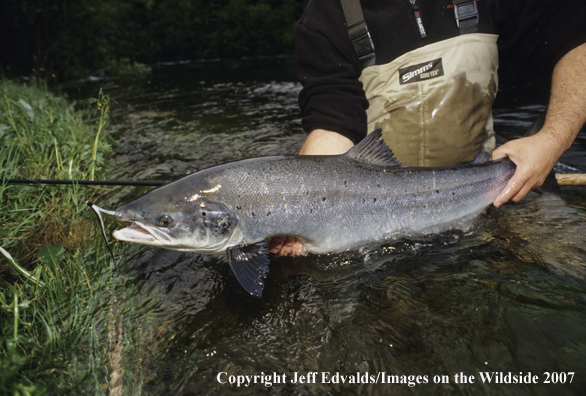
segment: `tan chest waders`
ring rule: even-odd
[[[374,65],[375,51],[360,9],[360,15],[353,9],[349,19],[347,2],[360,3],[354,0],[342,0],[348,23],[350,36],[364,67],[361,77],[369,107],[367,111],[369,131],[382,127],[384,139],[394,152],[398,160],[407,166],[450,166],[472,161],[480,151],[493,151],[495,144],[491,108],[498,89],[497,71],[498,67],[497,35],[473,33],[479,17],[474,1],[456,1],[454,5],[456,21],[462,35],[424,46],[403,55],[388,64]],[[419,13],[416,0],[409,0],[413,8],[421,37],[426,35]]]

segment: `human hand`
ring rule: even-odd
[[[296,257],[302,255],[306,255],[302,240],[296,237],[290,236],[277,236],[279,237],[274,237],[268,240],[269,244],[269,251],[280,256],[287,256]]]
[[[537,134],[508,142],[495,150],[492,155],[493,160],[508,156],[517,166],[517,170],[503,191],[495,200],[494,205],[498,207],[510,199],[516,202],[523,198],[531,189],[542,185],[545,179],[563,152],[570,147],[586,120],[586,80],[584,76],[584,64],[586,60],[586,44],[582,44],[565,54],[556,64],[552,76],[552,84],[547,114],[544,125]]]
[[[518,203],[531,189],[541,186],[557,161],[561,155],[565,150],[565,142],[561,139],[557,139],[554,134],[544,128],[538,133],[531,136],[509,141],[492,152],[492,160],[508,157],[516,164],[517,168],[514,175],[494,202],[494,206],[499,207],[510,199]]]

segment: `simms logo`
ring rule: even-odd
[[[400,78],[400,85],[434,78],[445,75],[444,74],[442,63],[442,59],[440,58],[431,61],[404,68],[399,70]]]

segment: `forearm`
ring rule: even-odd
[[[516,202],[520,200],[532,189],[541,185],[559,158],[572,144],[580,130],[586,121],[586,72],[583,67],[586,62],[586,43],[566,54],[555,66],[552,78],[552,86],[549,105],[544,126],[537,134],[508,142],[495,150],[492,156],[493,160],[508,156],[517,166],[515,174],[503,191],[495,200],[494,205],[497,207],[511,199]]]
[[[354,143],[346,137],[338,133],[321,129],[315,129],[307,137],[299,152],[300,155],[337,155],[345,153],[354,146]]]
[[[556,64],[552,78],[552,85],[549,105],[545,123],[542,132],[559,144],[560,155],[571,146],[578,133],[586,121],[586,43],[569,52]]]

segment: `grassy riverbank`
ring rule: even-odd
[[[22,185],[1,183],[0,188],[0,329],[0,395],[23,395],[71,389],[80,390],[78,385],[87,375],[97,375],[98,370],[83,369],[87,366],[100,366],[97,360],[107,359],[107,351],[94,342],[101,323],[108,325],[108,319],[92,313],[101,305],[110,303],[95,285],[113,265],[105,247],[93,214],[85,204],[86,200],[97,202],[107,191],[98,187]],[[104,95],[77,108],[86,108],[80,111],[64,98],[49,92],[44,86],[28,86],[0,78],[0,179],[17,178],[42,179],[102,179],[106,177],[107,165],[113,151],[106,131],[110,104],[108,96]]]

